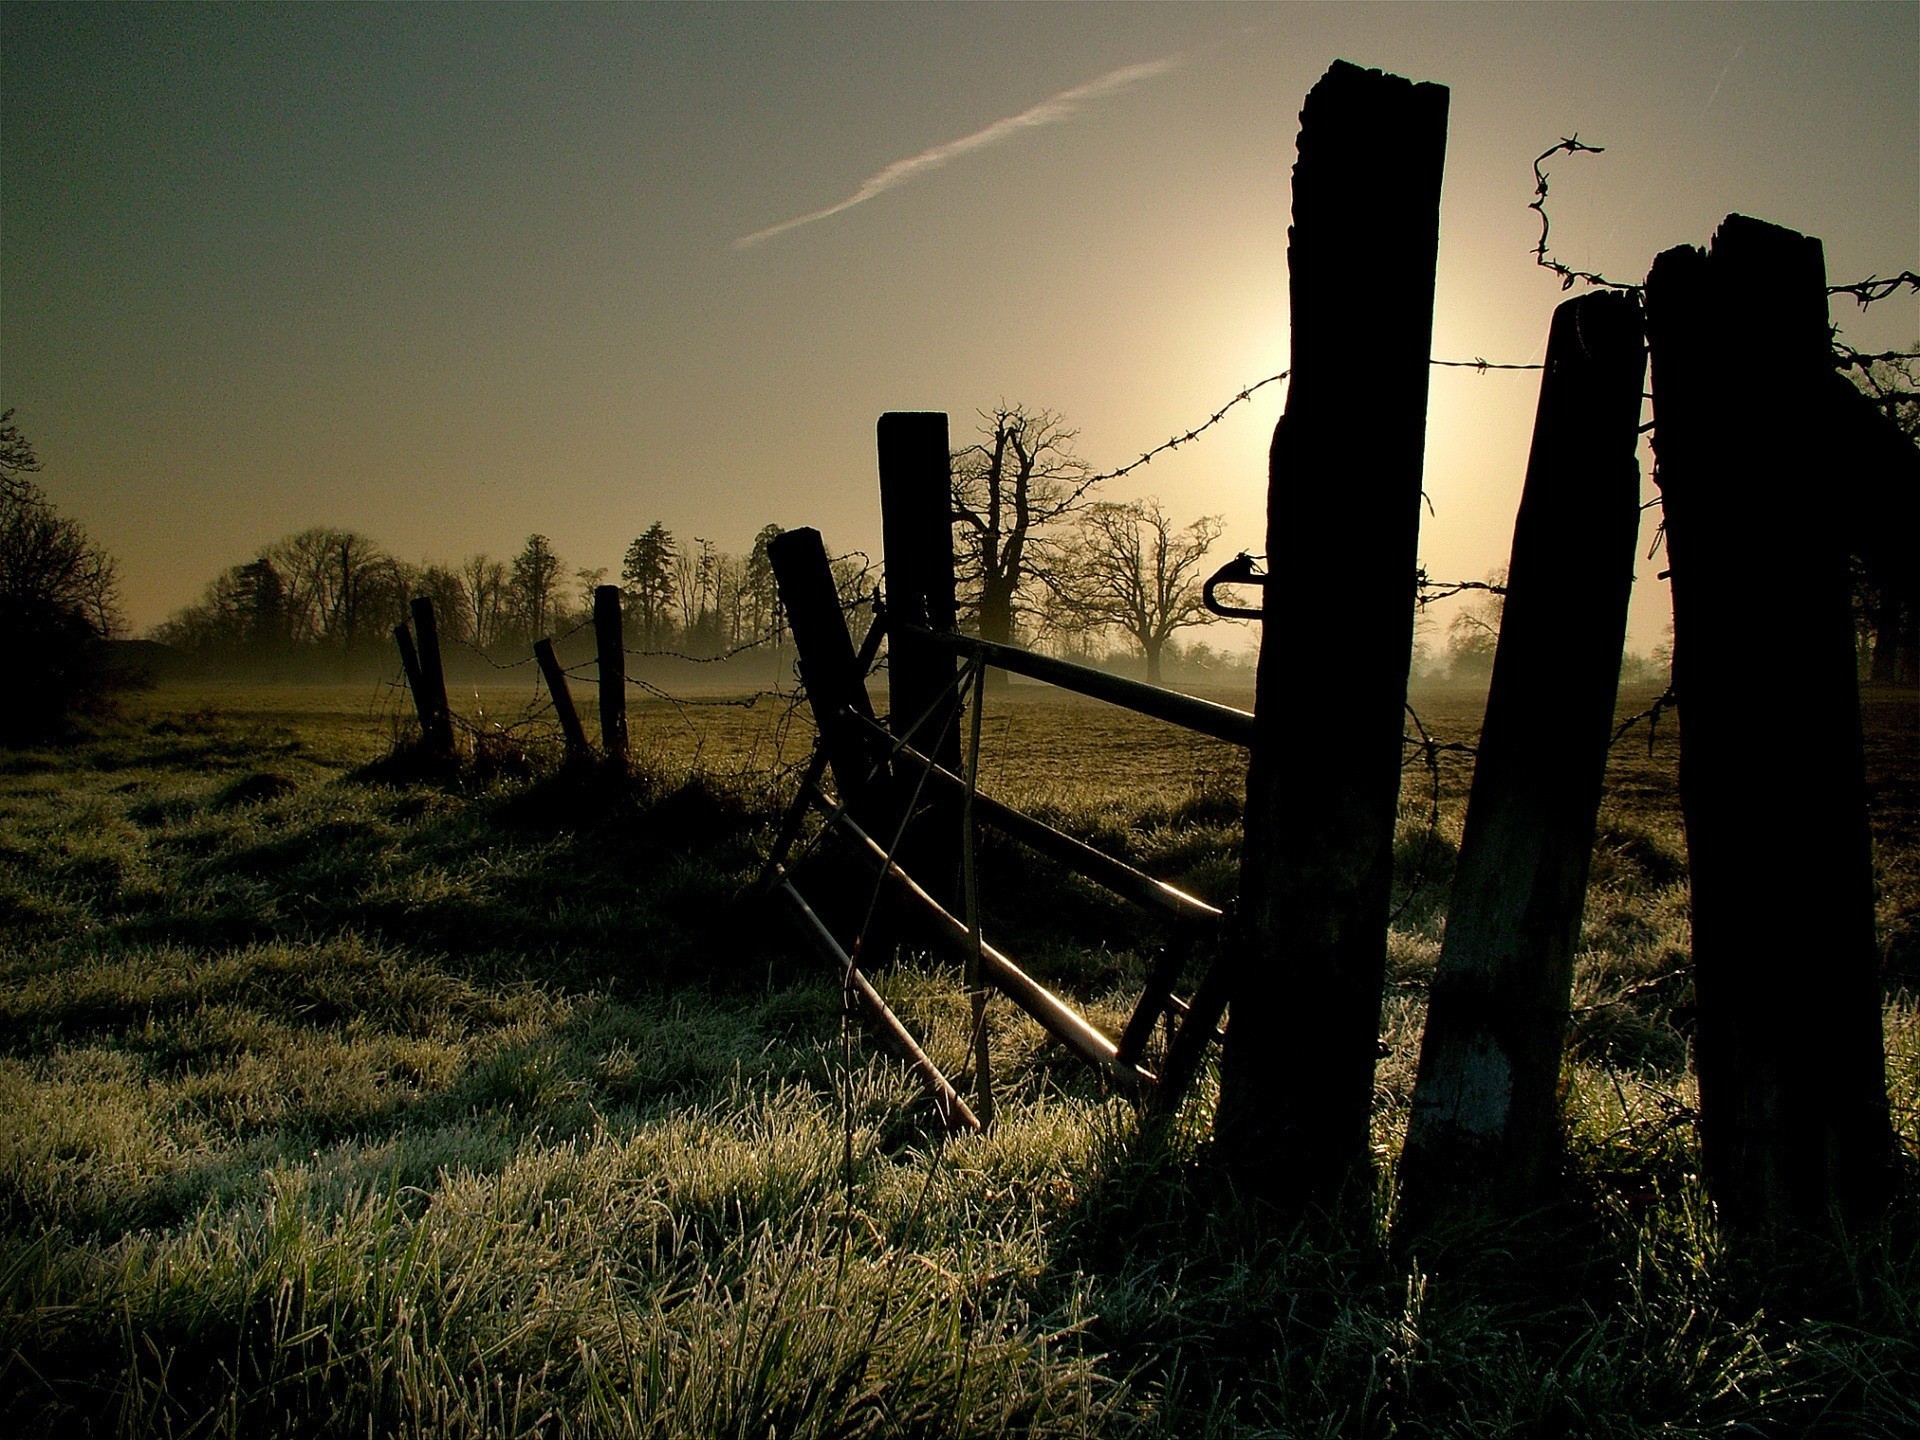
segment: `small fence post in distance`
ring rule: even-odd
[[[887,412],[877,422],[878,462],[883,525],[885,599],[890,619],[896,623],[889,637],[889,725],[893,732],[952,773],[961,770],[956,656],[902,632],[905,625],[952,633],[957,627],[948,418],[943,412]],[[926,814],[918,820],[902,856],[902,864],[948,909],[959,909],[960,809],[951,797],[931,786],[921,795]],[[918,775],[915,766],[897,766],[901,813],[911,801]]]
[[[556,657],[551,639],[544,636],[533,645],[533,652],[539,669],[547,685],[556,716],[564,737],[567,761],[578,761],[591,758],[592,752],[574,702],[566,676]]]
[[[1730,1231],[1754,1240],[1833,1239],[1841,1227],[1872,1224],[1887,1197],[1895,1152],[1886,1085],[1882,1005],[1848,565],[1849,540],[1872,477],[1850,472],[1847,429],[1823,400],[1833,385],[1823,247],[1818,240],[1736,214],[1724,220],[1707,251],[1681,246],[1657,257],[1645,287],[1659,466],[1674,605],[1675,686],[1681,701],[1680,785],[1688,848],[1702,1158],[1708,1193]],[[1774,724],[1756,723],[1766,680],[1791,665],[1791,708]],[[1757,619],[1757,574],[1790,573],[1792,596]]]
[[[769,543],[768,555],[796,649],[800,674],[841,800],[855,817],[866,821],[882,811],[888,780],[885,752],[845,710],[872,721],[874,715],[820,533],[811,527],[786,531]]]
[[[1515,526],[1497,650],[1438,968],[1434,976],[1399,1179],[1401,1192],[1397,1229],[1410,1239],[1427,1223],[1518,1215],[1547,1201],[1563,1150],[1559,1096],[1563,1046],[1595,826],[1612,729],[1639,523],[1638,427],[1646,362],[1639,305],[1630,294],[1592,293],[1561,303],[1553,316],[1527,474]]]
[[[1298,1213],[1371,1197],[1371,1117],[1400,783],[1405,692],[1411,653],[1440,199],[1449,91],[1335,61],[1307,97],[1301,114],[1289,247],[1292,342],[1291,386],[1270,454],[1267,551],[1286,557],[1300,593],[1341,597],[1339,623],[1269,627],[1262,636],[1239,901],[1243,953],[1221,957],[1235,968],[1216,1134],[1242,1192]],[[1311,678],[1312,701],[1300,697],[1299,676]]]
[[[424,738],[432,753],[451,758],[454,748],[453,730],[433,602],[430,597],[422,596],[411,600],[410,609],[417,644],[419,668],[427,705],[431,713],[431,723],[423,723]]]
[[[599,719],[604,759],[609,768],[625,773],[629,762],[626,703],[625,655],[620,586],[600,584],[594,591],[593,616],[597,655]]]

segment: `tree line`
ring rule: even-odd
[[[489,657],[519,659],[536,639],[564,634],[590,623],[594,590],[609,581],[607,568],[576,567],[563,560],[549,538],[537,532],[508,560],[478,552],[455,564],[409,564],[358,531],[318,526],[278,539],[211,581],[202,596],[156,629],[153,638],[185,654],[215,664],[286,670],[324,658],[390,654],[393,628],[405,620],[411,597],[432,598],[442,641]],[[765,546],[780,528],[764,525],[746,555],[728,555],[704,537],[685,545],[657,521],[627,545],[618,582],[624,591],[627,643],[706,659],[783,633]]]

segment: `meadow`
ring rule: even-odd
[[[913,1080],[842,1018],[838,985],[753,884],[812,733],[782,696],[635,698],[633,782],[617,786],[565,773],[521,683],[455,694],[476,758],[451,776],[406,762],[407,719],[390,688],[158,689],[76,747],[0,754],[0,1429],[29,1436],[1767,1435],[1920,1433],[1920,882],[1920,735],[1911,694],[1867,700],[1892,1103],[1909,1173],[1888,1228],[1843,1256],[1847,1303],[1819,1313],[1785,1311],[1721,1245],[1698,1182],[1690,1076],[1686,885],[1672,715],[1615,745],[1593,867],[1564,1083],[1571,1134],[1566,1204],[1546,1244],[1505,1237],[1430,1260],[1395,1255],[1383,1230],[1279,1234],[1226,1193],[1208,1148],[1209,1078],[1171,1131],[1153,1132],[1004,1001],[993,1008],[998,1126],[945,1144]],[[1016,686],[987,705],[981,786],[1211,899],[1232,893],[1243,759],[1228,747],[1070,698]],[[1455,756],[1407,777],[1375,1114],[1385,1216],[1470,769]],[[988,936],[1116,1026],[1158,937],[1051,866],[988,843],[981,859]],[[968,1005],[957,973],[911,953],[875,978],[940,1063],[962,1070]],[[1480,697],[1436,690],[1415,700],[1437,737],[1472,739]],[[1793,703],[1787,682],[1754,704],[1790,759]],[[854,873],[813,844],[801,869],[811,892]]]

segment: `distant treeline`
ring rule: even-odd
[[[510,560],[477,553],[456,564],[413,564],[393,556],[366,534],[320,526],[282,538],[214,578],[201,597],[152,632],[175,656],[173,669],[202,674],[242,674],[257,678],[326,678],[386,669],[394,659],[392,632],[416,595],[432,598],[449,666],[524,659],[535,639],[560,636],[590,623],[593,590],[609,581],[605,568],[572,568],[543,534],[533,534]],[[707,659],[749,646],[776,652],[785,636],[766,549],[779,527],[763,526],[746,555],[730,555],[699,537],[684,547],[662,524],[654,523],[627,546],[620,576],[629,647]],[[835,570],[850,595],[859,591],[864,565],[841,560]]]

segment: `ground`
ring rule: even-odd
[[[1209,1080],[1171,1133],[1157,1136],[1006,1004],[994,1008],[998,1128],[944,1145],[910,1076],[840,1017],[838,986],[752,886],[811,735],[789,702],[635,704],[636,781],[624,788],[562,774],[518,684],[455,696],[479,758],[451,776],[393,759],[406,723],[390,689],[157,690],[77,747],[0,754],[0,1399],[22,1434],[249,1435],[1700,1434],[1920,1431],[1920,1256],[1910,1187],[1889,1230],[1848,1255],[1855,1298],[1842,1314],[1784,1314],[1720,1244],[1697,1182],[1689,1076],[1684,843],[1673,793],[1673,717],[1616,745],[1596,851],[1567,1073],[1570,1220],[1551,1249],[1449,1269],[1393,1256],[1381,1229],[1278,1236],[1224,1195],[1208,1149]],[[1241,757],[1223,744],[1019,685],[985,715],[981,786],[1201,894],[1224,899],[1233,885]],[[1868,700],[1892,1099],[1906,1154],[1920,1152],[1920,730],[1911,693]],[[1129,914],[1047,866],[993,844],[982,855],[987,936],[1116,1026],[1158,938]],[[1425,771],[1409,771],[1375,1120],[1386,1214],[1468,769],[1442,763],[1436,828]],[[913,953],[878,978],[940,1064],[962,1070],[968,1002],[956,973]],[[1415,703],[1441,738],[1472,738],[1480,697],[1435,691]],[[800,868],[812,893],[844,890],[851,871],[823,844]]]

